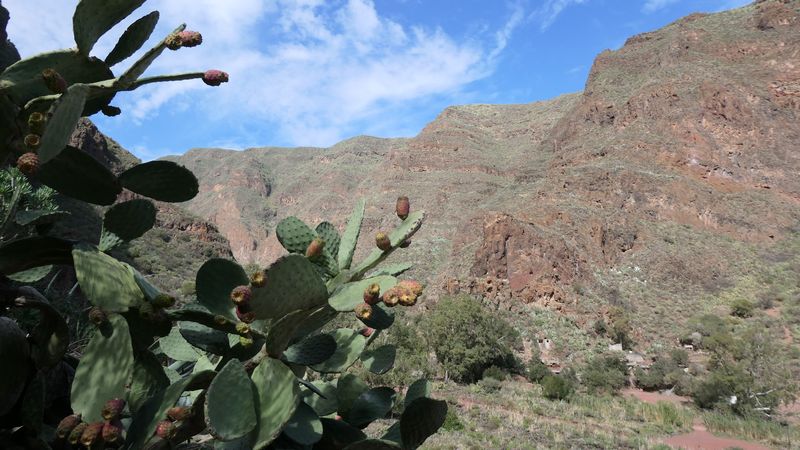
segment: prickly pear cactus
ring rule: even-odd
[[[372,348],[375,338],[394,323],[394,307],[413,307],[424,293],[421,283],[397,279],[410,265],[378,267],[389,255],[405,246],[424,221],[423,211],[411,211],[409,200],[401,195],[396,206],[400,224],[364,241],[375,247],[365,260],[353,264],[366,204],[359,200],[341,236],[332,222],[322,222],[313,227],[292,216],[277,225],[276,236],[288,253],[263,270],[249,275],[234,261],[215,258],[203,264],[196,276],[197,302],[179,304],[131,266],[113,257],[110,250],[141,236],[154,226],[156,209],[152,201],[185,202],[198,194],[198,179],[184,167],[163,160],[141,164],[116,175],[82,151],[67,144],[80,118],[99,112],[115,116],[122,111],[110,104],[116,95],[151,83],[197,79],[215,87],[228,80],[228,74],[217,70],[142,78],[143,74],[164,51],[200,46],[203,36],[180,25],[117,76],[111,68],[136,53],[156,28],[159,12],[144,14],[126,29],[109,55],[91,56],[96,41],[143,4],[145,0],[79,0],[73,19],[76,49],[60,50],[22,59],[6,48],[0,50],[0,163],[16,164],[22,176],[81,202],[106,207],[101,234],[91,242],[76,242],[53,235],[30,234],[0,241],[0,357],[6,366],[0,373],[0,448],[63,448],[67,447],[145,449],[171,448],[200,434],[218,448],[416,448],[442,425],[447,404],[430,398],[429,384],[423,380],[410,388],[404,408],[396,408],[397,390],[386,386],[370,386],[347,370],[356,365],[378,375],[393,368],[397,350],[390,344]],[[67,322],[32,283],[51,283],[66,267],[78,280],[65,302],[78,288],[92,306],[84,312],[93,329],[76,365],[71,390],[71,410],[60,422],[48,423],[47,384],[53,370],[67,370],[67,352],[80,348],[70,344]],[[38,227],[58,219],[58,212],[19,210],[21,195],[13,192],[1,218],[0,231],[12,222]],[[375,420],[393,418],[392,410],[404,410],[387,434],[369,437],[362,430]],[[38,321],[26,331],[4,311],[26,309]],[[332,329],[328,324],[342,313],[353,325]],[[117,202],[124,188],[142,198]]]

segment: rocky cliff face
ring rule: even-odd
[[[279,219],[292,214],[312,223],[327,219],[341,228],[352,205],[359,196],[368,199],[366,233],[391,226],[394,199],[403,193],[412,199],[412,207],[428,211],[428,221],[404,257],[420,263],[416,272],[441,292],[471,292],[510,306],[531,303],[571,314],[579,324],[587,324],[616,305],[638,313],[642,335],[669,335],[682,318],[713,308],[734,297],[770,289],[763,274],[775,269],[781,248],[796,243],[800,208],[800,1],[770,0],[714,15],[691,15],[660,30],[632,37],[620,50],[600,53],[593,66],[584,92],[526,105],[469,105],[448,108],[414,139],[354,138],[327,149],[260,148],[241,152],[196,148],[176,160],[193,170],[201,180],[201,194],[186,206],[219,227],[239,261],[267,264],[283,252],[271,232]]]

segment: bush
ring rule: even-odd
[[[536,383],[540,383],[542,379],[551,374],[551,372],[547,366],[538,358],[534,357],[529,363],[527,369],[527,377],[529,381]]]
[[[748,318],[752,316],[755,305],[747,299],[742,298],[735,300],[731,306],[731,315],[742,318]]]
[[[444,423],[442,426],[442,430],[449,431],[460,431],[464,429],[464,424],[460,420],[456,414],[456,408],[448,408]]]
[[[575,383],[568,378],[554,375],[546,375],[542,381],[542,391],[545,398],[552,400],[567,400],[574,394],[575,388]]]
[[[477,385],[486,393],[494,393],[500,391],[502,387],[502,381],[492,377],[487,377],[478,381]]]
[[[505,381],[508,377],[508,372],[504,369],[493,365],[484,370],[482,375],[482,379],[490,378],[501,381]]]
[[[485,369],[493,365],[516,371],[518,364],[512,350],[519,346],[519,335],[510,325],[498,316],[496,312],[485,310],[477,300],[462,296],[442,299],[437,306],[423,321],[422,329],[441,366],[449,377],[458,382],[473,382],[480,378]]]
[[[627,365],[625,360],[616,355],[602,355],[594,358],[589,361],[584,368],[582,378],[583,382],[591,392],[608,392],[613,393],[624,387],[627,383]]]

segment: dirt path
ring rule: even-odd
[[[696,419],[693,428],[692,432],[680,435],[673,436],[663,440],[662,442],[670,447],[689,450],[723,450],[733,448],[738,448],[744,450],[770,450],[769,448],[762,445],[742,440],[730,438],[724,438],[716,436],[707,431],[706,427],[702,423],[700,419]]]

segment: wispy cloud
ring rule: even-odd
[[[681,0],[646,0],[641,10],[645,13],[652,13],[667,7],[671,5],[679,2]]]
[[[531,16],[539,25],[540,31],[544,32],[555,22],[558,17],[567,7],[587,2],[589,0],[546,0],[542,6],[535,11]]]
[[[183,108],[226,122],[255,126],[266,124],[275,127],[279,141],[307,145],[329,145],[349,135],[354,125],[366,121],[391,121],[398,112],[433,96],[455,96],[473,82],[488,76],[494,71],[496,60],[526,15],[521,7],[516,7],[502,29],[458,41],[442,29],[399,23],[379,14],[372,0],[348,0],[334,3],[321,0],[242,0],[223,2],[216,0],[152,0],[146,3],[140,15],[155,9],[161,11],[161,20],[153,39],[161,38],[180,22],[188,22],[189,28],[204,32],[204,44],[199,47],[166,54],[155,63],[148,73],[168,73],[190,69],[219,68],[231,73],[231,82],[214,90],[196,82],[161,84],[121,95],[117,101],[126,113],[141,121],[162,114],[161,108],[169,103],[171,111]],[[25,55],[52,48],[73,46],[70,18],[75,2],[59,0],[5,0],[5,4],[11,12],[10,35]],[[95,54],[103,57],[133,18],[117,27],[96,47]],[[584,0],[563,1],[555,3],[572,3]]]

